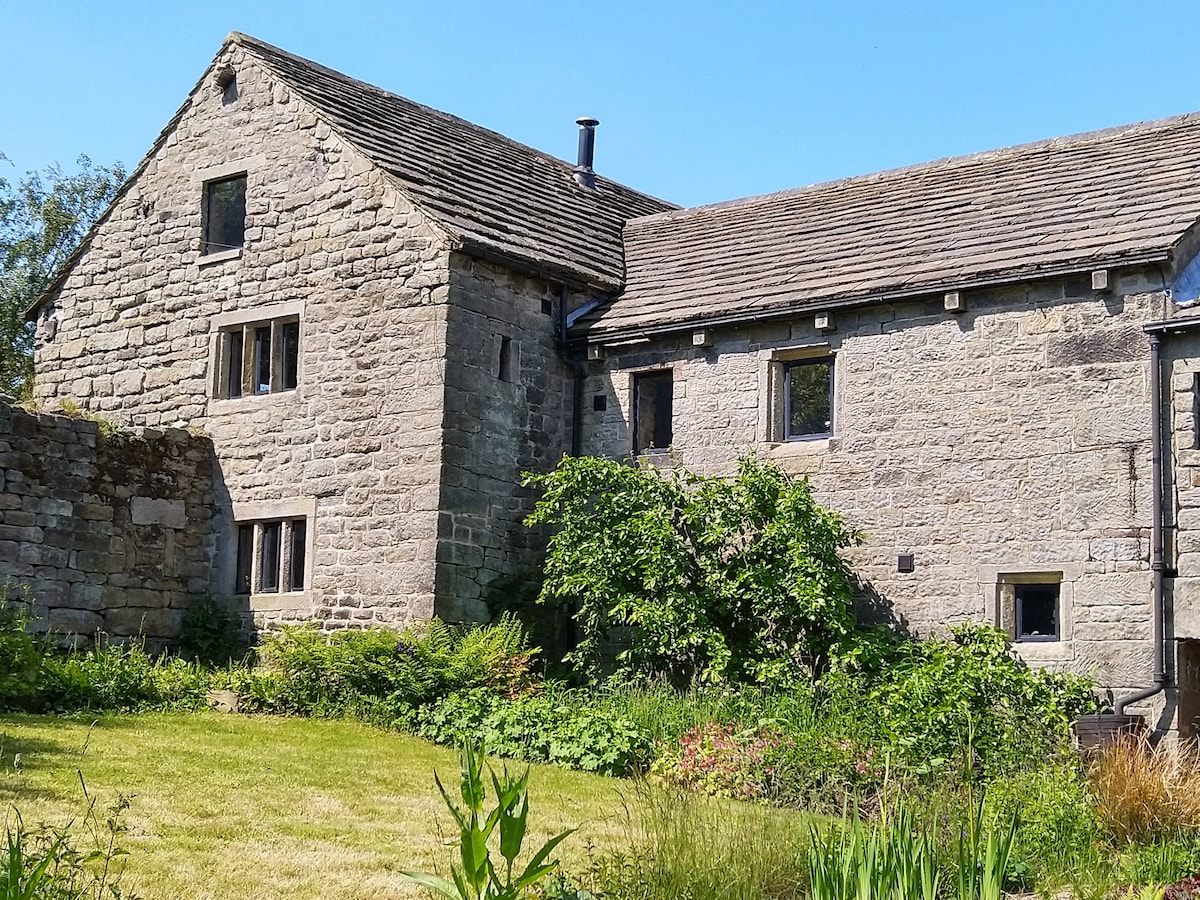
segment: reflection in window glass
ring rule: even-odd
[[[246,175],[241,175],[233,178],[210,182],[205,187],[204,234],[202,253],[209,254],[242,247],[244,242],[246,204]]]
[[[671,370],[634,375],[634,437],[633,452],[637,454],[670,448],[673,438],[673,383]]]
[[[790,440],[829,436],[832,432],[833,358],[822,358],[788,363],[785,367],[785,439]]]

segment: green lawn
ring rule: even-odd
[[[449,786],[457,784],[457,758],[452,751],[354,723],[207,714],[91,717],[0,716],[0,786],[6,806],[19,808],[26,824],[78,820],[87,806],[79,776],[100,806],[109,806],[123,793],[132,799],[122,843],[129,852],[126,881],[144,900],[300,900],[421,896],[395,873],[404,868],[447,871],[449,820],[431,777],[436,766]],[[563,844],[559,856],[581,855],[587,843],[610,848],[626,840],[621,795],[625,782],[535,765],[531,779],[531,834],[527,846],[537,847],[551,833],[580,825],[580,831]]]

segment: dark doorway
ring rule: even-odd
[[[1177,649],[1178,723],[1181,738],[1200,739],[1200,679],[1200,640],[1194,639],[1178,640]]]

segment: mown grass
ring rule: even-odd
[[[133,798],[121,843],[129,851],[127,882],[144,900],[227,900],[232,897],[277,900],[416,897],[421,894],[397,875],[402,868],[445,872],[451,851],[438,838],[448,838],[446,813],[431,776],[436,766],[449,786],[457,782],[457,755],[451,750],[351,722],[233,716],[206,713],[99,717],[0,716],[0,799],[10,810],[18,806],[26,823],[78,821],[87,805],[80,780],[102,808],[125,794]],[[604,852],[625,841],[620,781],[536,765],[531,778],[531,847],[562,829],[583,826],[563,847],[560,857],[583,856],[587,843]]]

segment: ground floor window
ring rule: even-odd
[[[1059,610],[1060,586],[1057,582],[1050,584],[1014,584],[1015,616],[1016,623],[1015,636],[1016,641],[1051,641],[1058,640],[1060,636],[1060,615]]]
[[[304,518],[235,522],[236,535],[235,594],[298,592],[306,589],[308,521]]]
[[[1060,573],[1023,573],[1000,576],[1000,610],[1002,627],[1015,642],[1050,642],[1063,640],[1062,577]]]
[[[219,334],[218,353],[219,369],[215,383],[215,396],[222,399],[231,399],[253,394],[267,394],[295,390],[299,384],[301,331],[298,316],[267,321],[253,322],[222,329]]]

